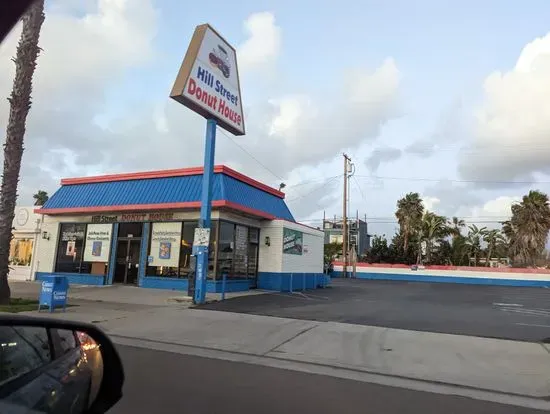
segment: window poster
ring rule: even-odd
[[[303,233],[292,229],[283,228],[283,254],[302,255],[303,237]]]
[[[152,225],[151,240],[149,257],[153,259],[149,259],[149,266],[179,267],[179,259],[181,242],[182,226],[182,222],[165,222],[163,223],[153,223]]]
[[[112,224],[88,224],[84,252],[84,262],[107,262],[109,259],[110,246],[112,234]]]

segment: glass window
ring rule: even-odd
[[[7,381],[32,371],[48,363],[51,359],[50,349],[47,332],[45,328],[33,327],[14,327],[2,326],[0,329],[0,382]]]
[[[120,223],[119,226],[118,237],[130,237],[137,238],[142,237],[143,225],[143,223]]]
[[[259,229],[255,228],[249,228],[249,237],[250,243],[253,243],[258,244],[259,242]]]
[[[10,265],[21,266],[30,266],[32,258],[33,246],[33,240],[25,238],[26,239],[14,238],[10,242],[9,263]]]
[[[65,223],[60,225],[60,232],[58,242],[55,272],[80,273],[90,273],[91,267],[91,263],[83,262],[83,252],[86,229],[86,224],[70,223]]]
[[[60,355],[65,354],[77,347],[76,337],[74,332],[70,330],[63,330],[59,329],[54,331],[56,332],[59,339],[59,348],[58,352]]]
[[[237,224],[235,227],[235,242],[234,255],[233,272],[232,276],[235,278],[247,278],[248,258],[249,234],[249,228],[245,226]]]
[[[198,226],[198,222],[194,221],[190,222],[184,222],[183,227],[181,245],[180,260],[179,267],[180,277],[188,277],[188,275],[194,271],[191,266],[192,247],[194,238],[194,231]]]
[[[234,248],[235,230],[235,224],[221,221],[219,227],[219,237],[218,256],[217,273],[220,278],[224,273],[228,275],[228,277],[232,277],[233,271]]]
[[[187,221],[182,223],[181,236],[181,244],[179,252],[179,266],[170,267],[162,266],[154,266],[148,265],[146,271],[146,276],[156,276],[178,278],[186,278],[195,271],[191,258],[195,230],[198,226],[198,221]],[[217,222],[213,220],[211,230],[211,243],[209,249],[209,266],[208,278],[213,278],[214,274],[215,240],[214,242],[217,226]],[[152,223],[151,227],[156,224]]]

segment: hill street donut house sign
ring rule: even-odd
[[[197,26],[170,94],[172,98],[208,119],[215,118],[220,126],[235,135],[245,135],[245,130],[235,48],[231,47],[208,23]]]

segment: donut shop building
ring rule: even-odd
[[[181,169],[63,179],[60,187],[42,207],[35,210],[41,217],[41,234],[37,242],[35,280],[42,280],[45,276],[58,275],[66,276],[71,284],[102,285],[125,284],[148,288],[187,290],[189,278],[194,276],[192,249],[195,229],[198,225],[203,168]],[[225,166],[215,166],[214,174],[207,288],[209,292],[220,292],[224,275],[226,291],[240,291],[256,288],[285,291],[303,288],[312,289],[329,283],[323,273],[323,232],[296,222],[285,202],[283,193]]]

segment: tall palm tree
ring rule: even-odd
[[[469,225],[468,228],[468,232],[465,243],[469,256],[469,264],[471,267],[471,258],[475,259],[474,260],[474,266],[477,266],[478,262],[478,258],[480,254],[481,250],[481,241],[484,236],[486,232],[486,227],[479,228],[478,226],[474,225]]]
[[[499,244],[505,242],[504,238],[500,231],[496,229],[486,230],[483,236],[483,241],[487,243],[486,267],[490,267],[490,260],[494,252]]]
[[[449,222],[449,226],[451,230],[451,233],[454,239],[455,238],[461,235],[461,229],[465,227],[465,221],[455,216],[456,217],[452,217],[451,221]]]
[[[424,210],[423,204],[419,194],[414,192],[412,192],[407,194],[397,202],[397,209],[395,214],[398,221],[403,238],[403,250],[405,253],[408,249],[410,237],[417,231],[421,221]]]
[[[531,190],[528,194],[523,197],[521,202],[511,206],[512,218],[503,224],[503,231],[510,241],[510,253],[514,261],[521,264],[535,266],[537,258],[544,250],[550,228],[550,206],[548,197],[546,194],[536,190]]]
[[[9,262],[9,250],[12,237],[12,226],[17,196],[17,189],[23,152],[23,145],[26,128],[26,119],[31,106],[32,79],[37,63],[37,58],[40,50],[38,44],[42,24],[44,20],[44,0],[37,0],[22,18],[23,26],[14,61],[16,68],[12,91],[8,100],[10,104],[10,110],[6,133],[2,182],[0,192],[0,303],[9,303],[11,292],[8,284]]]
[[[37,193],[33,195],[33,197],[35,201],[34,205],[38,206],[42,206],[48,201],[49,197],[47,192],[39,189]]]
[[[429,264],[431,261],[431,256],[435,241],[442,239],[449,235],[449,229],[447,225],[447,219],[427,210],[422,217],[419,234],[420,243],[425,243],[426,249],[426,260]],[[420,263],[422,246],[419,246],[418,250],[417,263]]]

